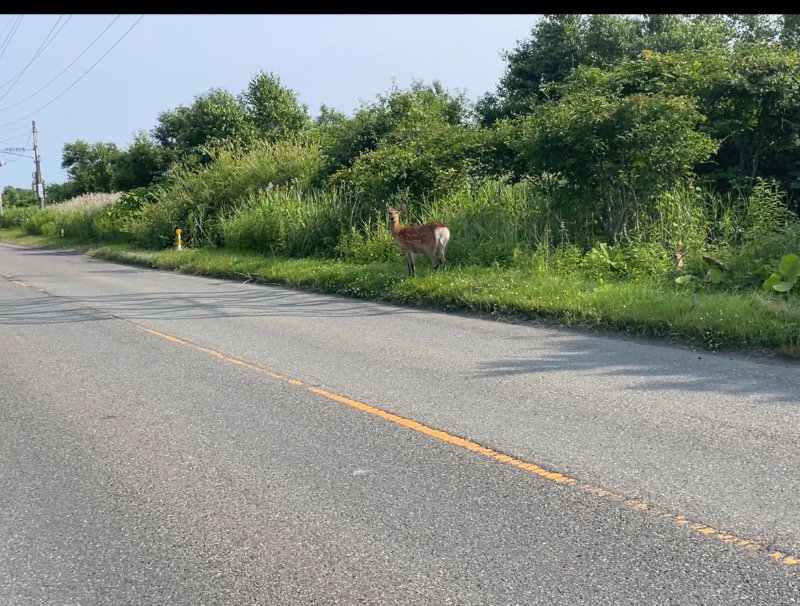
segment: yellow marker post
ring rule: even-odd
[[[181,235],[182,231],[179,227],[177,230],[176,228],[177,242],[177,250],[180,251],[182,250],[182,244]]]

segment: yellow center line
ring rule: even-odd
[[[751,551],[761,551],[773,560],[787,566],[798,567],[800,558],[780,551],[770,551],[768,546],[701,523],[693,523],[685,517],[651,505],[641,500],[628,498],[604,489],[501,453],[477,443],[425,425],[421,423],[329,391],[318,387],[310,386],[307,391],[434,438],[524,470],[551,481],[559,484],[572,486],[603,499],[621,503],[637,511],[645,511],[699,534]],[[193,348],[197,350],[262,373],[274,379],[296,386],[304,385],[301,381],[280,375],[260,366],[232,358],[224,354],[130,322],[150,333]]]
[[[634,510],[647,512],[670,521],[693,532],[751,551],[762,553],[772,560],[787,566],[800,568],[800,558],[752,540],[700,523],[694,523],[685,517],[636,499],[631,499],[607,490],[501,453],[477,443],[372,406],[328,391],[318,387],[310,386],[305,389],[315,394],[445,442],[532,473],[547,480],[563,485],[568,485],[603,499],[623,504]],[[225,354],[147,327],[127,319],[99,310],[95,310],[102,314],[125,322],[174,344],[186,346],[220,359],[266,375],[272,379],[296,386],[304,386],[301,381],[281,375],[261,366],[231,357]],[[34,289],[27,283],[11,279],[14,284]],[[43,289],[34,288],[39,292],[52,296]]]

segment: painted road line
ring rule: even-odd
[[[628,498],[613,492],[505,454],[447,432],[433,428],[416,421],[311,385],[307,390],[326,399],[345,405],[450,444],[532,473],[549,481],[579,489],[602,499],[617,502],[637,511],[646,512],[669,521],[692,532],[724,542],[752,552],[760,552],[775,562],[800,569],[800,557],[796,554],[780,551],[758,542],[700,523],[693,522],[685,517],[636,499]],[[11,282],[92,310],[105,316],[125,322],[176,345],[185,346],[227,362],[264,374],[272,379],[298,387],[305,386],[302,381],[284,376],[261,366],[232,357],[220,352],[114,315],[50,293],[6,276]]]

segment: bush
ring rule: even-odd
[[[342,192],[319,193],[315,192],[303,193],[298,187],[286,189],[282,188],[270,188],[249,196],[246,206],[236,209],[231,216],[222,218],[220,222],[221,237],[225,246],[267,254],[296,257],[303,256],[333,257],[341,234],[347,231],[352,221],[353,202]]]
[[[177,168],[170,178],[168,186],[156,194],[158,199],[155,203],[143,205],[140,210],[126,225],[126,232],[136,243],[151,247],[162,247],[173,243],[175,229],[180,227],[184,232],[184,240],[188,246],[220,245],[224,237],[220,229],[220,221],[248,203],[255,194],[270,187],[293,187],[302,191],[307,189],[322,168],[322,155],[318,146],[285,142],[267,143],[263,142],[247,153],[224,146],[215,152],[213,163],[200,170],[186,167]]]

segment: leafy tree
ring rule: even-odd
[[[697,100],[699,111],[708,118],[699,128],[721,143],[711,163],[696,168],[700,173],[709,177],[716,187],[725,189],[742,186],[752,187],[758,177],[777,177],[786,189],[797,187],[796,181],[800,154],[800,121],[796,118],[800,113],[800,52],[775,46],[744,43],[735,47],[694,52],[662,54],[644,53],[644,60],[623,62],[609,73],[624,94],[655,93],[670,95],[687,95]]]
[[[502,125],[510,144],[525,158],[531,175],[546,172],[562,174],[576,194],[572,207],[561,210],[574,215],[593,214],[601,225],[608,246],[616,244],[625,230],[631,213],[643,211],[671,186],[691,179],[693,166],[711,156],[716,146],[709,135],[696,129],[703,118],[693,101],[686,97],[657,94],[622,95],[612,77],[596,68],[579,68],[561,90],[561,100],[537,105],[530,115]]]
[[[785,14],[781,16],[783,19],[780,37],[781,44],[788,48],[797,49],[800,45],[800,15],[790,14]]]
[[[507,64],[506,72],[500,82],[497,93],[480,107],[490,106],[495,117],[507,116],[522,111],[533,101],[541,98],[541,88],[548,83],[563,81],[572,69],[583,63],[582,15],[554,15],[544,14],[532,30],[531,38],[520,43],[514,51],[503,53]],[[484,124],[488,121],[484,115]]]
[[[45,195],[46,203],[52,204],[62,202],[70,199],[80,194],[79,193],[75,183],[71,181],[67,181],[63,183],[44,183]]]
[[[38,199],[33,191],[29,189],[19,188],[11,186],[6,186],[3,190],[3,205],[6,207],[21,207],[38,205]]]
[[[646,50],[657,52],[677,52],[726,48],[730,45],[745,42],[766,44],[775,40],[778,31],[776,19],[769,15],[674,15],[667,14],[619,15],[562,15],[545,14],[532,29],[530,38],[519,43],[513,51],[505,53],[507,67],[495,93],[486,94],[478,104],[482,124],[487,126],[505,117],[528,113],[532,105],[546,100],[549,95],[558,94],[558,90],[547,86],[564,82],[573,69],[582,66],[609,68],[626,59],[637,59]]]
[[[174,153],[176,160],[193,164],[207,164],[213,159],[208,149],[226,144],[233,144],[245,150],[256,138],[257,132],[240,100],[225,90],[218,88],[213,88],[206,93],[196,96],[191,106],[183,106],[161,113],[152,134],[158,144]]]
[[[164,148],[159,145],[144,132],[140,132],[135,135],[133,142],[118,157],[113,168],[113,180],[114,190],[125,191],[146,187],[159,182],[165,178],[169,167],[174,157],[170,150]]]
[[[416,80],[407,91],[393,87],[387,95],[379,95],[376,103],[362,107],[353,119],[342,122],[336,127],[338,136],[327,154],[340,168],[334,180],[355,186],[358,191],[372,201],[380,201],[401,191],[415,198],[442,193],[482,172],[481,161],[485,148],[485,135],[474,122],[470,107],[463,94],[449,94],[437,81],[428,86]]]
[[[262,72],[252,78],[245,91],[241,94],[240,99],[249,119],[258,131],[259,136],[269,141],[286,140],[310,127],[310,118],[307,112],[307,105],[299,103],[294,92],[282,85],[279,77],[271,73]]]
[[[752,44],[769,45],[779,40],[782,27],[782,21],[778,15],[766,14],[728,14],[724,16],[733,31],[732,37],[734,44]]]
[[[63,146],[61,167],[67,172],[69,180],[73,185],[76,195],[99,192],[114,192],[114,166],[118,161],[122,153],[116,144],[98,142],[90,144],[83,140],[79,140],[73,143],[67,143]]]

